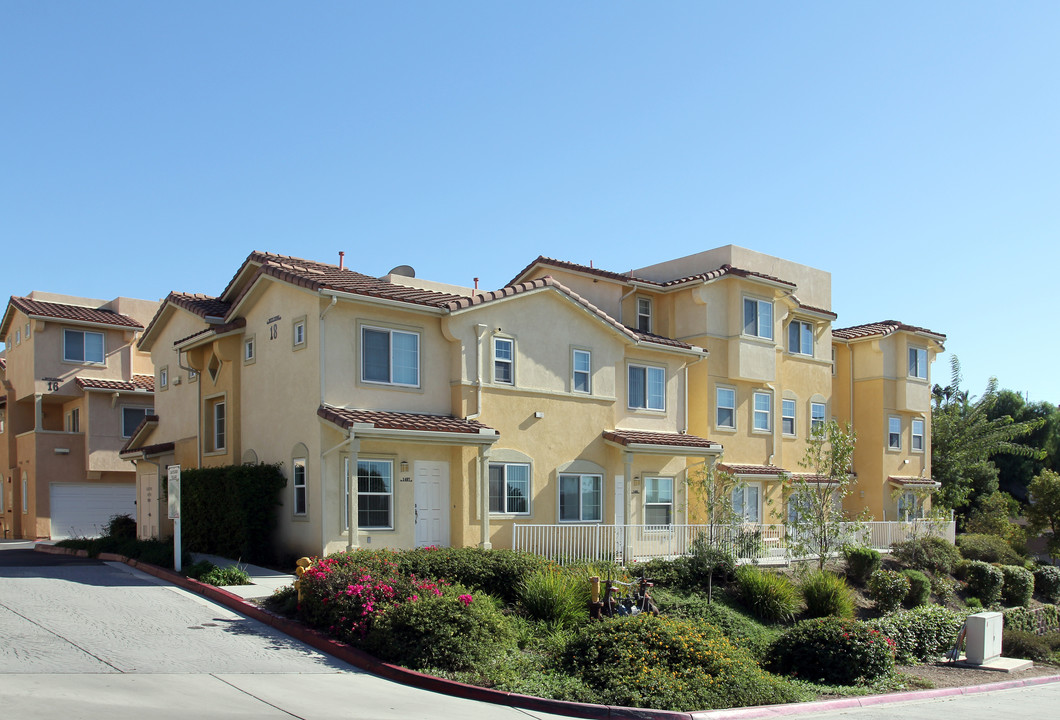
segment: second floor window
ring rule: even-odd
[[[122,437],[129,438],[145,418],[147,416],[153,414],[153,408],[133,407],[122,408]],[[79,419],[75,419],[75,423],[79,423]],[[78,432],[75,428],[72,432]],[[74,413],[79,412],[74,409]]]
[[[716,425],[721,428],[735,428],[735,390],[731,388],[718,387],[716,390]]]
[[[782,434],[793,436],[796,434],[796,401],[793,399],[782,399]]]
[[[753,396],[754,411],[753,412],[753,430],[758,431],[764,431],[768,432],[771,428],[771,401],[772,397],[769,393],[761,392],[755,392]]]
[[[911,449],[915,451],[923,451],[925,448],[925,423],[923,419],[913,419],[911,425]]]
[[[901,449],[901,421],[899,416],[890,416],[888,420],[888,449]]]
[[[104,333],[65,329],[63,336],[63,360],[72,362],[96,363],[100,364],[104,363]]]
[[[663,368],[637,365],[630,365],[628,369],[628,407],[632,409],[642,409],[665,410],[665,372]]]
[[[637,329],[642,332],[652,333],[652,300],[649,298],[637,298]]]
[[[362,331],[362,381],[374,382],[415,387],[419,385],[419,334],[388,329],[364,327]]]
[[[494,339],[494,381],[498,383],[510,384],[514,384],[514,374],[513,370],[514,360],[514,341],[509,338],[502,338],[498,337]]]
[[[927,379],[927,352],[925,348],[910,347],[908,350],[908,376],[921,379]]]
[[[573,350],[573,375],[572,388],[574,392],[585,393],[591,393],[591,352],[584,350]]]
[[[210,424],[207,435],[211,444],[209,451],[214,452],[220,452],[225,450],[226,446],[226,409],[223,397],[215,400],[208,401],[208,410],[207,419]]]
[[[749,298],[744,298],[744,321],[743,334],[773,340],[773,306],[771,301]]]
[[[811,434],[819,428],[823,428],[825,423],[825,403],[810,403],[810,426]]]
[[[788,330],[788,351],[789,353],[813,356],[813,327],[810,323],[794,320],[789,323]]]
[[[68,413],[67,417],[66,430],[69,432],[76,433],[80,432],[79,419],[80,412],[79,408],[74,408]],[[125,435],[123,431],[123,437],[127,437],[130,435]]]

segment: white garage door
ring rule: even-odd
[[[99,537],[112,516],[126,514],[136,518],[135,485],[131,484],[50,483],[51,539],[62,539],[78,537]]]

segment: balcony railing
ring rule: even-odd
[[[605,561],[623,564],[655,558],[671,558],[691,554],[697,538],[702,538],[709,546],[726,550],[742,563],[781,564],[817,556],[806,548],[807,542],[796,543],[792,528],[782,524],[763,524],[748,523],[732,525],[541,525],[517,524],[513,526],[513,549],[535,553],[558,562],[587,561]],[[833,528],[841,541],[888,551],[891,545],[918,536],[937,535],[953,542],[956,524],[952,521],[915,520],[906,522],[837,523]]]

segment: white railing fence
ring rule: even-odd
[[[796,543],[790,529],[782,524],[747,524],[730,525],[547,525],[517,524],[513,526],[513,549],[538,554],[557,562],[594,561],[625,563],[655,558],[670,558],[692,554],[696,542],[724,549],[743,563],[780,564],[807,558],[805,543]],[[920,536],[937,535],[953,542],[955,535],[955,522],[915,520],[906,522],[836,523],[835,531],[844,541],[887,551],[892,544]],[[796,546],[802,548],[803,553],[797,553]]]

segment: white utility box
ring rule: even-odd
[[[983,612],[968,616],[966,623],[966,660],[968,664],[980,665],[1000,657],[1002,648],[1003,622],[1003,614],[999,612]]]

